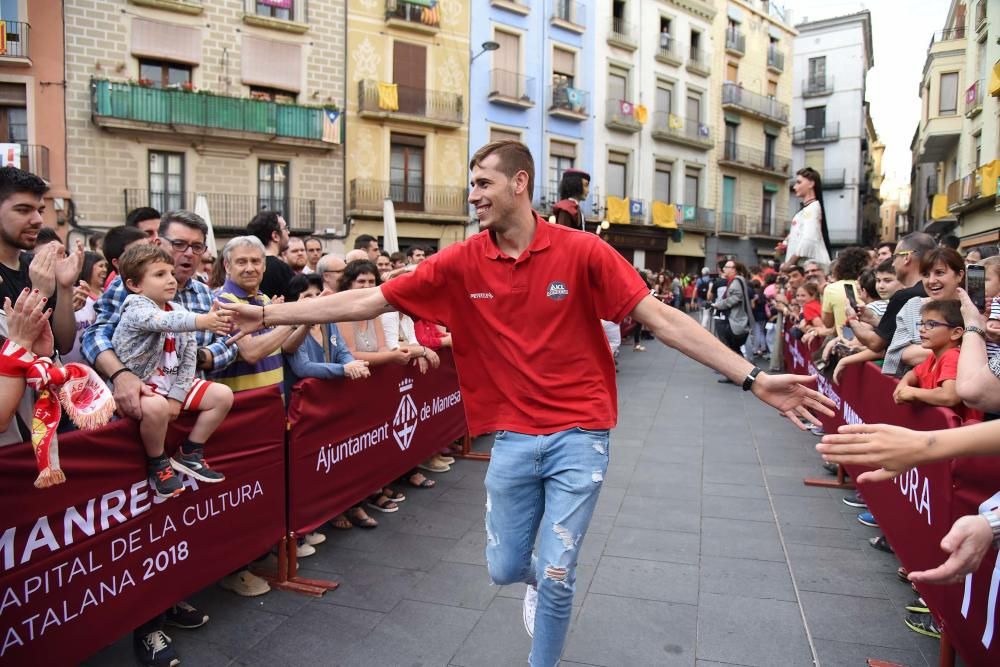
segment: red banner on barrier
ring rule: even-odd
[[[146,464],[135,421],[120,420],[100,430],[60,435],[60,458],[68,482],[50,489],[35,489],[32,482],[37,472],[30,444],[0,448],[0,504],[4,513],[0,535],[0,665],[42,665],[75,664],[180,600],[266,552],[281,536],[285,526],[284,415],[280,394],[276,389],[238,394],[233,410],[206,446],[207,460],[227,477],[223,483],[205,485],[181,474],[185,492],[164,502],[153,495],[146,479]],[[168,436],[168,452],[182,440],[194,418],[186,414]]]
[[[1000,491],[1000,457],[943,462],[917,467],[891,481],[860,486],[863,496],[903,566],[912,571],[931,569],[941,564],[948,556],[940,548],[940,542],[958,517],[977,513],[980,504]],[[994,641],[1000,571],[997,551],[991,550],[976,573],[967,579],[966,585],[937,586],[923,585],[919,587],[922,596],[942,623],[952,644],[969,665],[1000,665],[1000,638]],[[834,433],[845,423],[887,423],[921,431],[955,428],[963,423],[954,411],[921,404],[896,404],[892,397],[897,380],[882,374],[877,366],[868,363],[846,366],[838,386],[820,376],[818,388],[836,404],[834,418],[823,418],[824,431]],[[785,332],[785,369],[795,373],[818,374],[811,358],[818,345],[809,348]],[[853,477],[864,471],[863,467],[849,466],[848,471]]]
[[[441,351],[441,366],[422,375],[414,366],[385,366],[374,369],[370,378],[362,380],[304,380],[297,384],[290,401],[289,490],[290,528],[299,535],[309,532],[423,461],[467,432],[465,416],[452,355],[449,351]]]

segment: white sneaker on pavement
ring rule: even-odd
[[[535,618],[538,598],[537,589],[533,586],[527,584],[523,605],[523,620],[525,628],[529,636],[533,638]]]

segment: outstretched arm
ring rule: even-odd
[[[393,309],[383,296],[378,287],[350,290],[331,295],[289,303],[271,304],[264,307],[247,304],[222,303],[222,308],[231,312],[233,325],[240,332],[229,341],[237,340],[261,328],[264,321],[269,326],[292,324],[307,324],[367,320]]]
[[[754,367],[751,363],[730,350],[689,316],[660,302],[652,296],[645,296],[630,315],[654,334],[660,341],[702,364],[719,371],[736,384],[741,384],[743,380]],[[831,400],[804,385],[815,382],[815,377],[790,375],[772,376],[765,373],[759,373],[751,391],[760,399],[780,411],[801,429],[807,428],[801,419],[818,424],[811,411],[816,411],[832,416],[834,404]]]

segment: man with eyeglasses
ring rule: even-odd
[[[317,264],[317,273],[320,274],[323,281],[324,288],[333,292],[338,292],[338,282],[343,274],[346,267],[345,261],[339,257],[331,254],[322,257]]]
[[[118,276],[95,303],[96,322],[84,331],[81,338],[82,352],[86,360],[111,381],[116,403],[126,415],[137,420],[141,419],[140,396],[150,391],[139,379],[126,369],[115,354],[111,341],[114,330],[118,322],[121,307],[129,293]],[[208,249],[205,243],[208,227],[201,217],[190,211],[179,210],[166,213],[161,219],[156,242],[170,252],[175,264],[174,273],[178,286],[175,300],[188,310],[198,314],[207,314],[211,308],[213,298],[210,290],[205,284],[193,279],[201,258]],[[199,371],[216,372],[228,366],[236,358],[236,345],[226,345],[225,338],[206,331],[199,331],[195,333],[198,346],[197,358]]]
[[[129,293],[119,275],[111,283],[95,304],[96,320],[81,335],[82,352],[85,359],[110,381],[118,408],[132,419],[141,420],[140,396],[152,394],[152,390],[122,364],[113,349],[112,336],[120,318],[121,307]],[[161,217],[154,242],[164,247],[174,260],[177,292],[174,300],[188,310],[198,314],[206,314],[211,309],[213,298],[209,287],[193,278],[208,248],[205,243],[208,227],[201,217],[189,210],[169,211]],[[195,628],[205,624],[209,617],[183,600],[161,614],[157,615],[138,627],[133,634],[133,645],[136,655],[144,664],[157,642],[165,623],[178,627]],[[217,372],[231,364],[237,355],[237,345],[226,343],[226,338],[206,331],[196,331],[197,365],[202,372]]]
[[[921,280],[920,265],[922,255],[937,247],[934,238],[923,232],[912,232],[899,241],[892,256],[893,266],[898,281],[903,287],[890,298],[884,314],[876,328],[860,320],[857,314],[850,306],[846,308],[848,316],[845,324],[866,347],[875,352],[884,352],[895,335],[897,315],[902,307],[913,297],[926,297],[927,295]]]

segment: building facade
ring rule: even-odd
[[[592,174],[594,110],[593,88],[594,70],[594,3],[571,0],[548,0],[532,3],[507,0],[475,0],[471,12],[488,19],[472,23],[470,40],[473,48],[470,83],[470,153],[492,140],[516,139],[526,144],[535,158],[536,168],[533,201],[536,210],[547,215],[558,198],[558,188],[563,172],[572,167]],[[594,197],[583,206],[586,215],[592,215],[591,201],[599,198],[600,185],[593,183]],[[484,49],[483,44],[498,47],[492,50]]]
[[[597,68],[595,83],[594,181],[604,195],[599,208],[602,218],[612,223],[604,233],[609,242],[637,266],[656,270],[664,268],[679,272],[695,272],[704,264],[706,235],[715,230],[714,212],[709,204],[708,184],[716,168],[711,158],[718,127],[711,111],[712,90],[713,22],[718,13],[714,4],[697,0],[669,0],[646,2],[617,0],[598,4],[595,49]]]
[[[714,57],[711,70],[720,74],[720,80],[713,83],[710,103],[715,115],[713,123],[718,129],[718,138],[712,158],[718,166],[714,176],[707,181],[708,200],[716,211],[716,236],[707,238],[706,259],[712,265],[725,256],[735,256],[748,265],[754,265],[774,254],[774,247],[787,233],[791,215],[788,184],[792,174],[791,107],[794,83],[791,54],[796,31],[790,26],[790,16],[774,2],[731,0],[719,3],[719,12],[713,24]]]
[[[347,108],[351,121],[347,127],[346,166],[349,243],[361,233],[383,239],[385,200],[393,202],[400,248],[418,244],[438,249],[465,238],[468,217],[467,190],[468,135],[469,5],[458,0],[347,0]]]
[[[67,182],[65,145],[66,141],[63,112],[65,107],[63,13],[61,3],[38,3],[25,0],[0,0],[0,16],[5,32],[0,54],[0,152],[4,164],[18,167],[39,175],[51,186],[46,198],[45,224],[55,228],[65,240],[75,205]]]
[[[854,14],[798,24],[794,45],[794,89],[791,130],[793,149],[793,174],[804,166],[816,169],[822,177],[824,205],[831,242],[835,248],[873,242],[878,236],[877,202],[872,202],[872,175],[875,171],[870,151],[874,132],[865,100],[867,72],[874,66],[870,12],[866,10]]]
[[[303,0],[244,1],[220,3],[195,0],[67,0],[65,4],[67,100],[66,111],[69,177],[75,191],[80,224],[97,229],[123,224],[127,210],[146,205],[161,210],[191,208],[209,216],[219,239],[242,233],[250,219],[261,209],[281,210],[293,233],[318,233],[332,237],[343,235],[343,171],[342,128],[344,101],[344,5]]]
[[[954,233],[959,236],[962,249],[1000,241],[1000,218],[997,205],[997,181],[1000,176],[1000,78],[1000,0],[975,0],[968,3],[952,0],[943,29],[932,36],[925,63],[920,89],[922,113],[912,146],[914,164],[912,186],[915,224],[923,223],[922,230],[939,235]]]

